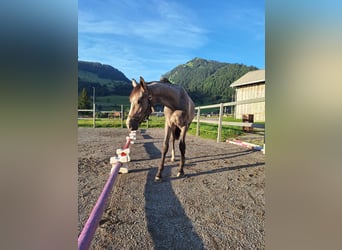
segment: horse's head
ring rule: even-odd
[[[147,85],[142,77],[140,77],[140,84],[139,84],[133,79],[132,81],[133,89],[129,97],[131,105],[127,120],[126,121],[127,128],[131,130],[137,130],[140,123],[146,119],[151,114],[152,110],[151,99],[153,98],[149,94]]]

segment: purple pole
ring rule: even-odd
[[[103,190],[96,203],[81,233],[78,238],[78,249],[81,250],[85,250],[89,249],[93,236],[97,228],[99,222],[101,218],[108,198],[110,193],[113,186],[119,170],[123,163],[117,162],[113,168],[111,172],[110,176],[105,185]]]

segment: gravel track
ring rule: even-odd
[[[265,156],[259,151],[253,151],[232,144],[199,138],[191,135],[187,135],[186,161],[184,169],[186,177],[182,178],[176,178],[180,154],[177,146],[176,151],[176,162],[171,162],[169,153],[165,163],[162,182],[155,182],[154,178],[161,155],[161,149],[164,133],[164,129],[140,129],[137,133],[137,142],[131,146],[131,161],[128,166],[130,173],[118,175],[117,179],[106,208],[92,242],[91,249],[265,249],[265,241],[264,223],[265,217]],[[111,167],[109,163],[110,157],[114,156],[116,149],[124,146],[127,129],[103,128],[78,128],[78,143],[79,148],[78,169],[79,173],[78,182],[79,191],[78,198],[78,232],[80,233],[108,178]]]

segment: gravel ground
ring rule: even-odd
[[[265,156],[259,151],[253,151],[228,143],[217,143],[213,140],[202,139],[191,135],[187,135],[186,163],[184,170],[187,177],[181,178],[176,178],[178,162],[170,162],[170,151],[166,160],[162,182],[155,182],[154,178],[161,155],[161,147],[164,133],[164,129],[140,129],[137,133],[137,142],[131,146],[131,161],[129,165],[129,174],[119,174],[101,221],[93,239],[91,249],[265,249],[265,241],[264,223],[265,217]],[[78,229],[80,233],[108,178],[111,167],[109,160],[115,153],[116,149],[124,146],[127,129],[103,128],[79,128],[78,143],[79,149],[78,164],[79,178]],[[176,161],[181,156],[177,146],[176,153]]]

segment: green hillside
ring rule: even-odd
[[[120,110],[122,104],[123,105],[125,110],[129,109],[130,104],[128,96],[112,95],[108,96],[97,96],[96,99],[97,110],[107,111],[116,110]]]
[[[178,84],[184,87],[197,105],[212,103],[226,102],[231,101],[234,94],[234,89],[230,87],[230,84],[249,71],[259,69],[253,66],[247,66],[243,64],[238,64],[226,63],[202,59],[200,58],[195,58],[184,64],[180,65],[163,75],[163,77],[167,77],[172,83]]]
[[[92,92],[92,88],[95,87],[96,92],[96,96],[109,96],[113,95],[128,96],[131,90],[131,82],[122,72],[111,66],[99,63],[93,62],[78,61],[78,93],[80,93],[84,87],[90,95]]]
[[[179,65],[170,71],[164,74],[163,77],[167,77],[172,83],[181,85],[186,89],[191,97],[194,101],[196,106],[200,105],[231,101],[235,90],[229,86],[233,82],[249,71],[258,69],[253,66],[247,66],[243,64],[236,64],[220,62],[198,58],[195,58],[184,64]],[[84,87],[91,98],[93,91],[92,87],[95,87],[96,93],[96,103],[99,110],[110,110],[121,104],[129,106],[128,97],[132,89],[131,81],[120,71],[109,65],[105,65],[101,63],[78,61],[78,90],[80,94]]]

